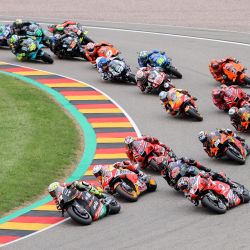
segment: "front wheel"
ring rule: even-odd
[[[133,190],[130,192],[123,187],[121,183],[117,185],[116,189],[115,189],[118,194],[128,201],[132,202],[136,202],[138,199],[138,197],[135,191]]]
[[[182,75],[175,67],[171,66],[167,68],[167,73],[173,75],[179,79],[183,78],[182,77]]]
[[[188,110],[186,111],[188,115],[197,120],[198,121],[202,121],[203,119],[203,118],[196,109],[190,106]]]
[[[226,152],[226,154],[228,158],[236,161],[240,164],[245,164],[245,160],[240,153],[235,151],[236,149],[234,150],[229,147]]]
[[[137,84],[136,83],[135,74],[129,73],[127,77],[127,78],[129,82]]]
[[[201,202],[203,206],[209,209],[218,214],[222,214],[226,213],[227,209],[226,205],[219,199],[216,197],[217,199],[215,200],[211,198],[210,194],[206,194],[202,199]]]
[[[243,81],[246,85],[250,86],[250,78],[249,77],[245,77],[243,80]]]
[[[54,61],[53,60],[51,56],[45,52],[44,52],[43,56],[41,56],[42,61],[43,61],[49,64],[53,64]]]
[[[67,212],[68,214],[74,221],[83,225],[90,225],[92,222],[92,218],[90,214],[84,209],[82,210],[84,211],[80,211],[74,206],[70,206],[72,207],[68,207]]]

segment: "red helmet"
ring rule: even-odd
[[[210,66],[211,64],[211,66],[216,72],[219,68],[219,64],[216,60],[212,60]]]
[[[142,83],[146,83],[147,81],[147,76],[146,72],[141,69],[140,68],[137,72],[135,77],[137,81],[141,81]]]
[[[223,99],[225,93],[223,89],[215,88],[214,90],[213,88],[212,95],[213,99],[215,100],[219,100]]]

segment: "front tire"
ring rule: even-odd
[[[167,73],[171,74],[172,75],[173,75],[179,79],[182,79],[182,75],[175,67],[171,66],[168,68],[167,69]]]
[[[230,147],[226,152],[227,157],[238,162],[240,164],[245,164],[245,159],[241,158],[238,157],[234,152],[230,150]]]
[[[250,78],[249,77],[245,77],[243,80],[243,81],[246,85],[250,86]]]
[[[203,119],[203,118],[195,108],[191,107],[190,107],[188,111],[187,110],[188,115],[197,120],[198,121],[202,121]]]
[[[127,77],[128,81],[132,83],[136,84],[135,74],[130,73]]]
[[[51,56],[45,52],[44,53],[42,57],[41,55],[41,59],[45,62],[49,64],[53,64],[54,61],[53,60]]]
[[[83,225],[90,225],[92,222],[92,218],[90,214],[85,210],[85,213],[83,214],[80,213],[75,206],[72,206],[67,209],[67,211],[68,215],[76,222]]]
[[[209,195],[205,195],[202,199],[201,202],[203,206],[209,209],[218,214],[222,214],[226,213],[227,209],[226,205],[222,202],[220,203],[224,205],[221,205],[221,207],[217,206],[219,205],[217,204],[209,198]]]
[[[122,186],[122,184],[118,184],[115,190],[116,190],[117,193],[121,196],[128,201],[132,202],[136,202],[138,199],[138,197],[135,191],[134,190],[130,193],[125,190]]]

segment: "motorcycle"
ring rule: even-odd
[[[226,135],[226,134],[217,132],[219,133],[215,133],[215,136],[209,135],[208,137],[208,141],[209,139],[211,143],[210,150],[212,156],[219,157],[227,156],[228,158],[233,160],[236,161],[241,164],[245,164],[247,154],[246,153],[248,147],[247,145],[243,145],[241,141],[234,137]]]
[[[224,74],[228,77],[229,81],[235,84],[244,85],[250,85],[250,78],[245,74],[245,70],[246,70],[240,63],[230,62],[228,63],[226,63],[223,67]]]
[[[175,86],[169,82],[166,81],[166,73],[163,72],[156,69],[157,68],[152,68],[149,73],[147,85],[148,90],[149,89],[148,93],[150,93],[154,92],[159,93],[162,91],[168,91],[170,85],[173,89]]]
[[[11,36],[11,29],[10,25],[1,25],[0,28],[0,46],[3,47],[9,47],[9,40]]]
[[[84,57],[84,51],[81,47],[77,37],[75,36],[71,36],[63,39],[60,44],[58,44],[54,52],[60,59],[64,58],[83,57]]]
[[[175,76],[177,78],[181,79],[182,77],[182,75],[174,65],[173,66],[172,59],[166,56],[166,55],[162,55],[158,58],[157,63],[158,65],[156,66],[162,68],[167,74]]]
[[[119,50],[111,46],[101,46],[97,53],[97,57],[111,58],[112,57],[118,56],[120,54]]]
[[[109,214],[115,214],[119,213],[120,209],[120,204],[111,196],[106,194],[104,199],[100,200],[98,198],[86,191],[82,192],[76,189],[64,188],[60,197],[60,202],[59,203],[62,210],[63,217],[65,210],[74,221],[83,225],[87,225],[91,224],[93,220],[96,220],[95,215],[91,215],[92,213],[96,213],[96,210],[101,211],[104,205],[107,206]]]
[[[105,189],[109,189],[112,194],[118,193],[118,194],[126,200],[132,202],[134,202],[138,200],[138,196],[147,191],[151,192],[156,190],[157,186],[157,185],[154,179],[149,176],[144,176],[140,178],[133,172],[129,170],[125,169],[120,169],[112,168],[111,170],[107,171],[107,174],[103,178],[102,183],[102,187]]]
[[[212,211],[219,214],[224,214],[230,207],[227,197],[229,197],[235,195],[233,190],[231,189],[229,185],[220,181],[214,181],[210,178],[203,178],[199,175],[195,177],[192,177],[196,179],[192,188],[192,193],[194,193],[198,194],[197,200],[201,200],[202,205]],[[234,183],[237,187],[236,188],[238,193],[242,194],[244,197],[245,202],[248,202],[250,198],[249,193],[249,191],[242,185],[238,183],[234,182]],[[205,185],[203,184],[206,183]]]
[[[166,105],[169,105],[173,111],[172,113],[170,114],[174,116],[185,115],[192,118],[196,119],[198,121],[202,121],[203,119],[203,118],[198,111],[196,104],[193,98],[185,94],[173,93],[175,96],[171,99],[176,101],[171,101]],[[168,109],[167,112],[169,112]]]
[[[117,57],[113,59],[112,59],[109,64],[109,69],[108,69],[111,74],[112,75],[114,79],[119,79],[124,81],[133,82],[131,83],[136,83],[135,75],[131,73],[131,70],[129,66],[121,59]]]
[[[53,60],[49,54],[43,51],[44,45],[40,44],[36,39],[35,37],[28,37],[23,40],[21,44],[22,49],[22,53],[26,54],[25,55],[22,59],[32,61],[37,60],[41,60],[49,64],[53,64]],[[9,46],[12,47],[12,45]]]
[[[31,25],[27,27],[26,32],[26,36],[32,37],[36,37],[36,39],[38,42],[43,44],[44,46],[49,47],[50,43],[50,41],[48,37],[46,36],[44,31],[41,26],[40,26],[37,24],[31,24]]]

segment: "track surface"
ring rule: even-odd
[[[244,65],[250,67],[249,54],[250,48],[246,46],[220,43],[211,41],[197,40],[192,39],[115,31],[89,29],[95,40],[107,40],[113,43],[122,51],[124,56],[135,70],[136,65],[136,52],[142,49],[148,49],[157,48],[167,50],[174,63],[184,75],[184,79],[172,81],[178,87],[188,89],[190,93],[199,98],[198,105],[200,111],[204,116],[204,121],[200,123],[187,120],[172,118],[162,110],[157,96],[142,95],[136,87],[122,84],[103,82],[95,70],[86,62],[81,62],[77,60],[65,61],[56,60],[53,65],[49,65],[29,63],[22,63],[24,65],[66,75],[90,83],[99,88],[116,100],[130,115],[144,134],[150,134],[160,138],[163,142],[172,147],[179,156],[188,156],[196,159],[215,170],[225,170],[228,175],[250,188],[249,178],[250,180],[249,159],[246,165],[242,166],[235,165],[229,162],[210,160],[203,151],[197,137],[198,132],[203,129],[209,130],[221,127],[230,127],[228,116],[213,106],[210,95],[212,89],[216,85],[208,71],[207,64],[211,58],[224,57],[230,55],[237,57]],[[68,221],[52,229],[6,247],[5,249],[126,249],[197,249],[204,247],[208,249],[249,249],[250,240],[248,232],[250,224],[249,215],[249,205],[245,205],[230,211],[226,214],[221,216],[212,215],[204,209],[195,207],[178,193],[168,187],[166,182],[162,178],[157,177],[159,185],[156,193],[142,196],[137,203],[132,204],[124,203],[120,214],[106,218],[87,227],[81,227]],[[15,58],[7,51],[1,51],[1,60],[12,63],[16,63]],[[222,37],[231,37],[228,33],[221,33]],[[242,41],[248,39],[242,34]],[[146,28],[141,25],[140,29]],[[249,142],[250,137],[246,136]]]

